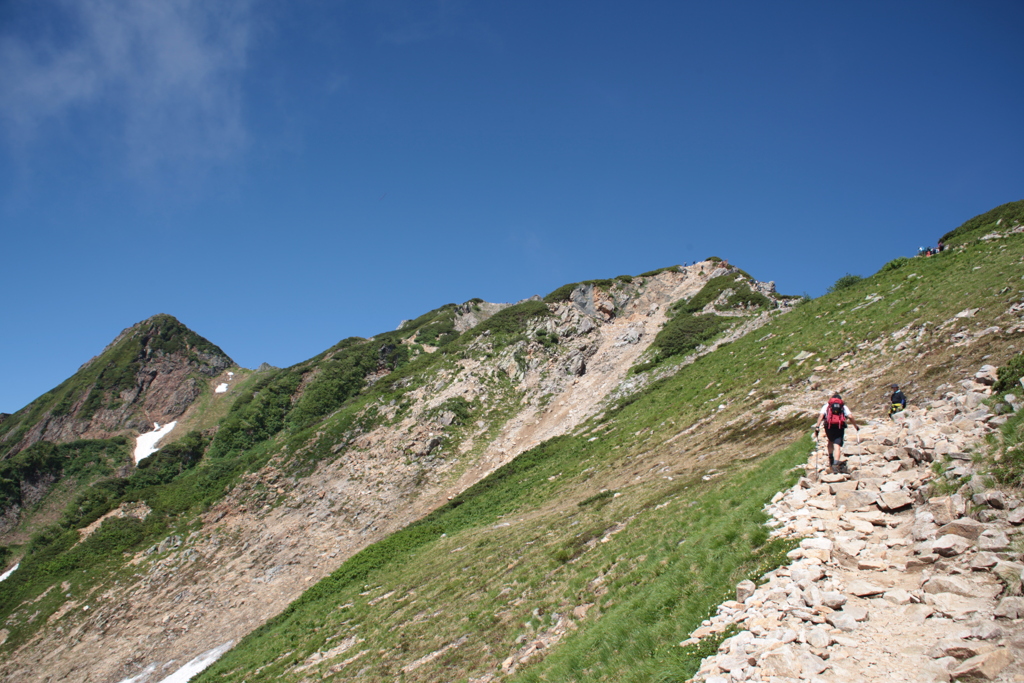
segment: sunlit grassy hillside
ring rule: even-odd
[[[807,408],[827,392],[840,388],[862,418],[882,417],[882,393],[891,381],[901,382],[913,400],[923,401],[987,362],[1001,365],[1020,352],[1021,320],[1009,308],[1022,299],[1024,235],[1017,233],[986,241],[968,230],[961,246],[931,258],[896,259],[870,278],[850,278],[829,295],[805,303],[762,328],[623,399],[573,434],[538,446],[420,522],[357,555],[275,619],[252,634],[201,677],[201,681],[310,680],[488,680],[487,675],[523,680],[596,681],[684,680],[694,672],[701,654],[677,646],[739,582],[781,561],[787,548],[768,540],[761,508],[773,494],[792,483],[811,446],[807,432],[814,418]]]

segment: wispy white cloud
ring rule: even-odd
[[[245,146],[242,106],[242,84],[252,33],[250,1],[206,2],[199,0],[162,0],[158,2],[133,2],[126,0],[44,0],[23,5],[32,17],[17,17],[0,31],[0,113],[13,146],[30,149],[43,136],[57,131],[119,145],[130,168],[152,170],[182,162],[227,161]]]

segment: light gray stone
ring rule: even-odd
[[[938,536],[953,534],[973,541],[977,539],[982,532],[986,529],[985,525],[971,518],[962,518],[950,522],[942,526],[938,530]]]
[[[998,552],[1009,548],[1009,540],[1007,536],[1000,531],[993,529],[987,529],[979,535],[975,544],[979,551],[983,551]]]
[[[965,661],[959,666],[953,669],[950,673],[953,678],[981,678],[987,680],[993,680],[1008,666],[1015,660],[1009,648],[999,648],[988,652],[980,654]]]
[[[989,489],[977,493],[972,497],[972,501],[977,505],[987,505],[992,508],[999,510],[1005,509],[1006,505],[1004,496],[1001,491]]]
[[[846,586],[849,593],[858,597],[865,597],[882,594],[887,590],[883,587],[866,581],[858,580],[853,580]]]
[[[837,591],[827,591],[822,593],[822,601],[825,606],[835,610],[842,608],[847,603],[847,597],[843,594]]]
[[[1016,619],[1020,618],[1024,618],[1024,597],[1006,597],[999,602],[994,612],[994,616],[998,618]]]
[[[865,541],[858,538],[848,539],[837,540],[835,546],[836,549],[852,557],[856,557],[867,545]]]
[[[750,665],[749,658],[746,656],[732,655],[727,655],[716,658],[716,663],[719,668],[730,673],[735,670],[743,668]]]
[[[998,564],[1000,560],[998,556],[991,552],[977,552],[971,560],[970,567],[977,570],[982,570],[994,567]]]
[[[883,597],[886,601],[898,605],[906,605],[911,603],[912,599],[910,593],[902,589],[894,589],[886,592]]]
[[[761,657],[758,663],[762,671],[762,675],[798,678],[802,675],[802,666],[801,661],[792,647],[786,645],[765,653]]]
[[[953,657],[960,660],[976,656],[980,653],[979,645],[958,639],[941,640],[929,649],[926,653],[927,656],[935,659],[943,657]]]
[[[837,611],[826,615],[826,621],[836,628],[846,632],[852,631],[857,628],[857,622],[855,617],[843,611]]]
[[[798,656],[801,665],[802,673],[801,678],[806,680],[812,676],[816,676],[826,670],[828,666],[825,661],[813,653],[807,652],[800,652]]]
[[[944,496],[931,498],[923,507],[932,514],[936,523],[942,525],[947,524],[963,516],[966,510],[963,498],[957,494],[949,496]]]
[[[878,505],[883,511],[892,512],[908,507],[914,502],[906,491],[898,490],[899,491],[884,492],[879,495]]]
[[[958,621],[966,619],[978,613],[990,609],[990,603],[987,599],[966,597],[951,593],[927,594],[927,599],[935,611]]]
[[[931,548],[932,552],[944,557],[953,557],[961,554],[965,552],[971,547],[972,543],[967,539],[961,536],[954,534],[945,534],[934,541]]]
[[[739,583],[736,588],[736,601],[742,603],[746,601],[749,597],[753,595],[756,590],[756,584],[752,581],[746,580]]]
[[[1020,594],[1024,577],[1024,564],[1010,561],[998,561],[991,570],[993,574],[999,578],[1007,587],[1007,592],[1011,595],[1016,595]]]
[[[949,658],[952,662],[946,661],[947,658],[933,660],[924,660],[919,662],[912,673],[914,677],[912,680],[922,683],[928,683],[947,682],[951,680],[948,668],[949,664],[960,664],[955,659]],[[712,679],[706,679],[710,682]]]
[[[824,576],[824,572],[819,565],[801,564],[794,565],[791,569],[791,578],[798,583],[805,580],[813,583],[818,581]]]
[[[831,644],[831,638],[824,628],[816,627],[809,630],[806,635],[806,642],[812,647],[818,649],[823,649],[827,647]]]
[[[868,611],[865,607],[857,605],[846,605],[843,610],[844,613],[851,617],[856,621],[867,621],[869,616]]]
[[[800,541],[800,547],[805,550],[819,550],[832,551],[833,543],[830,539],[823,537],[816,537],[812,538],[807,538]]]
[[[999,589],[978,582],[952,576],[935,576],[926,581],[922,587],[924,592],[933,594],[946,593],[975,598],[979,597],[988,598],[994,597]]]
[[[840,507],[845,507],[848,511],[867,510],[878,500],[878,494],[870,491],[862,490],[857,490],[853,491],[839,491],[836,495],[836,505]]]
[[[1011,511],[1006,518],[1008,522],[1016,526],[1024,524],[1024,506],[1020,506]]]
[[[906,606],[903,611],[904,617],[910,621],[916,623],[922,623],[930,616],[934,613],[934,609],[928,605],[920,603],[916,604],[911,604]]]
[[[812,584],[802,592],[804,602],[809,607],[816,607],[822,604],[823,599],[821,590],[815,585]]]
[[[985,622],[971,629],[969,637],[984,640],[995,640],[1003,637],[1004,631],[994,623],[990,622]]]

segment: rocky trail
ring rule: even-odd
[[[693,681],[728,683],[732,681],[929,681],[974,680],[1024,681],[1024,599],[1021,595],[1024,503],[1017,495],[986,487],[984,473],[966,452],[983,450],[982,438],[1001,422],[981,402],[991,390],[988,367],[959,387],[920,407],[911,406],[894,421],[880,419],[863,426],[858,445],[854,429],[847,429],[848,474],[827,474],[828,459],[821,442],[806,464],[806,473],[793,488],[777,494],[767,509],[774,536],[802,539],[789,556],[793,562],[763,575],[761,586],[746,580],[737,586],[735,600],[726,601],[681,646],[730,631],[714,656],[705,659]]]

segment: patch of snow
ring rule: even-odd
[[[151,674],[156,670],[156,665],[150,665],[139,674],[133,677],[121,681],[120,683],[147,683]]]
[[[20,563],[16,564],[10,569],[0,575],[0,582],[6,580],[13,572],[19,568]]]
[[[154,431],[139,435],[136,440],[136,446],[134,452],[134,457],[136,464],[158,450],[158,444],[162,438],[168,434],[176,425],[176,420],[165,425],[161,428],[159,423],[154,423]]]
[[[229,371],[227,374],[228,374],[229,378],[233,378],[234,377],[234,373]]]
[[[233,646],[233,640],[198,656],[193,659],[169,676],[163,679],[160,683],[185,683],[214,663],[226,652]]]
[[[216,387],[215,392],[216,393],[223,393],[227,392],[228,388],[228,384],[226,383],[221,383]]]

